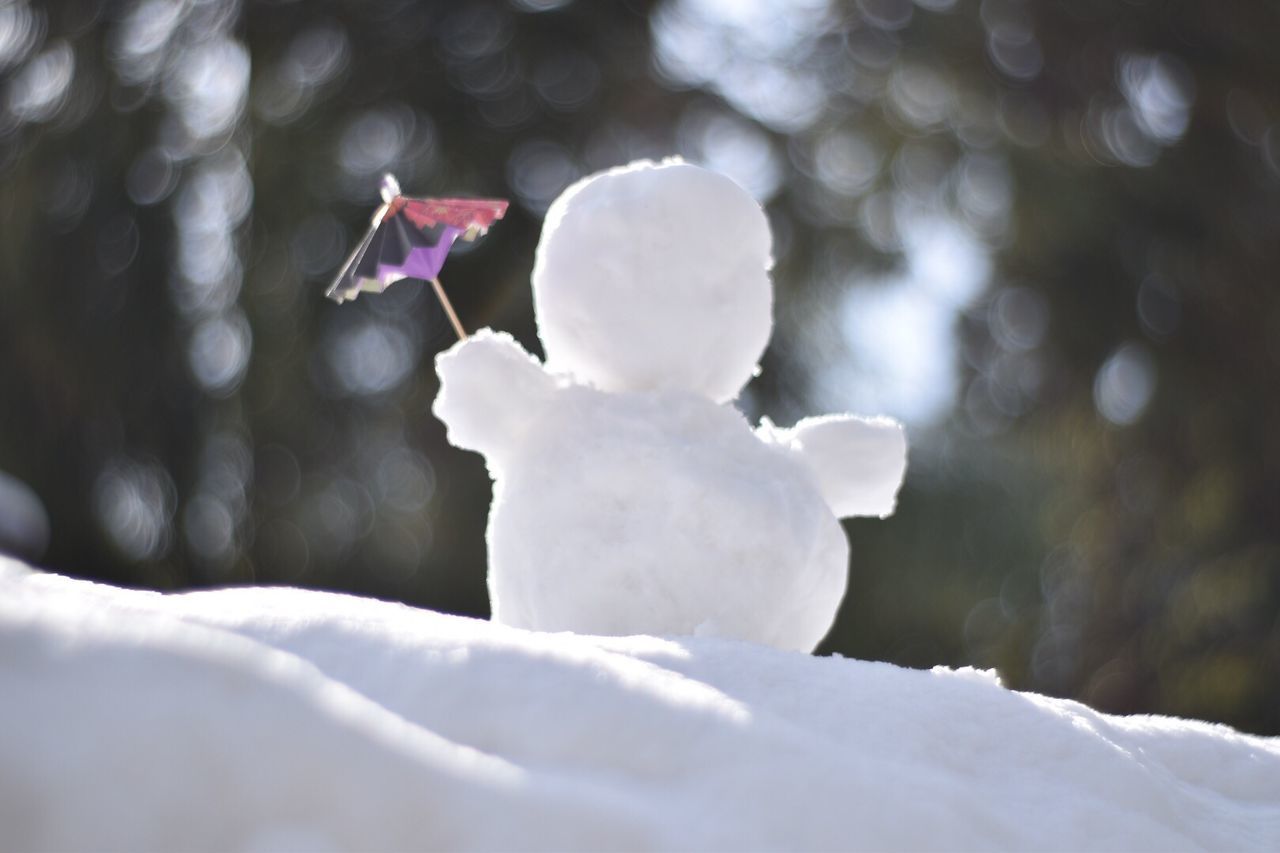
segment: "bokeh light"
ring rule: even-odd
[[[50,521],[46,510],[38,495],[25,483],[5,473],[0,470],[0,550],[32,560],[39,560],[44,554],[48,546],[51,534]]]
[[[112,543],[125,557],[135,560],[146,560],[164,556],[172,544],[172,523],[176,497],[175,486],[167,471],[155,461],[119,458],[112,461],[97,477],[92,488],[93,505],[100,525]]]

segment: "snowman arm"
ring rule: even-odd
[[[449,441],[457,447],[480,452],[492,457],[518,445],[525,429],[551,397],[557,387],[555,379],[507,333],[482,329],[436,357],[436,370],[442,386],[431,410],[447,427]]]
[[[758,433],[766,440],[786,447],[796,454],[808,469],[837,517],[864,516],[887,517],[894,512],[897,494],[905,474],[907,445],[904,431],[900,423],[890,418],[867,418],[850,415],[832,415],[804,419],[791,428],[782,430],[765,422]]]

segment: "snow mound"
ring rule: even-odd
[[[988,673],[939,669],[926,672],[842,659],[820,659],[727,640],[542,634],[348,596],[291,589],[239,589],[172,595],[122,590],[39,573],[0,557],[0,849],[364,850],[371,849],[1063,849],[1079,850],[1280,849],[1280,741],[1172,718],[1106,716],[1075,703],[1007,691]]]

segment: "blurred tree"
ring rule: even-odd
[[[349,589],[449,610],[485,614],[483,528],[489,495],[482,461],[449,447],[428,409],[437,387],[429,363],[451,332],[428,323],[427,294],[407,284],[339,309],[319,296],[370,212],[382,170],[394,171],[410,193],[509,196],[517,203],[486,240],[452,259],[444,275],[466,324],[504,327],[537,351],[528,278],[543,210],[577,176],[638,157],[676,153],[731,174],[765,203],[775,229],[778,332],[741,407],[784,423],[815,409],[890,411],[910,424],[913,462],[898,514],[886,522],[854,522],[850,594],[825,650],[908,663],[997,665],[1010,685],[1077,697],[1109,710],[1178,712],[1280,734],[1280,401],[1272,378],[1279,364],[1280,58],[1269,44],[1280,14],[1274,5],[1088,0],[792,0],[620,2],[255,2],[220,0],[0,1],[0,474],[0,544],[62,572],[161,588],[254,581]],[[49,549],[39,548],[40,501],[48,515]]]

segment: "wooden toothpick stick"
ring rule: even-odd
[[[461,340],[466,340],[468,336],[460,322],[448,298],[438,277],[430,279],[435,291],[460,341]]]

